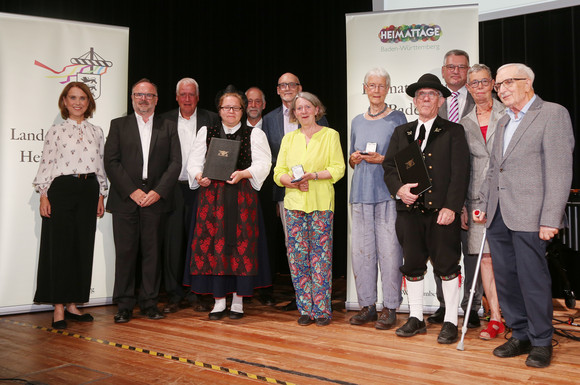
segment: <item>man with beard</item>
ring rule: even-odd
[[[112,120],[104,152],[105,169],[111,183],[111,187],[106,209],[113,214],[113,231],[116,255],[115,278],[113,300],[118,306],[118,312],[114,317],[115,323],[125,323],[130,321],[133,309],[138,301],[142,315],[155,320],[165,318],[157,307],[160,276],[160,257],[163,235],[165,214],[172,209],[174,188],[181,169],[181,156],[179,139],[175,123],[153,115],[158,100],[157,87],[147,79],[141,79],[132,88],[131,99],[135,113]],[[141,251],[140,282],[139,297],[136,296],[136,276],[139,253]]]

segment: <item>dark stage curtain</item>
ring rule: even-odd
[[[345,13],[372,11],[372,0],[357,1],[335,0],[281,2],[260,0],[234,3],[223,1],[178,1],[164,0],[79,2],[67,0],[0,0],[0,12],[12,13],[130,27],[129,66],[129,85],[146,76],[159,86],[158,112],[163,112],[176,107],[175,86],[180,77],[193,76],[200,84],[200,107],[215,111],[214,99],[216,92],[231,83],[242,89],[257,85],[266,93],[267,105],[266,112],[281,105],[276,91],[277,78],[284,72],[292,72],[298,75],[305,89],[318,95],[327,108],[329,125],[339,131],[345,157],[347,153],[346,64]],[[480,59],[495,71],[501,63],[522,62],[529,64],[538,76],[535,85],[537,93],[546,100],[563,104],[570,112],[577,133],[579,92],[578,53],[580,6],[480,23]],[[346,273],[347,223],[347,185],[345,178],[336,185],[334,273],[339,276]],[[272,252],[278,254],[278,270],[287,269],[283,243],[274,231]],[[266,216],[274,214],[272,208],[265,207]],[[580,187],[576,169],[574,187]],[[260,197],[267,200],[268,195],[265,190]]]

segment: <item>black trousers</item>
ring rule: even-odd
[[[116,265],[113,301],[118,304],[119,310],[132,310],[137,303],[136,289],[135,285],[139,255],[141,255],[140,263],[141,281],[138,298],[140,308],[145,309],[157,305],[161,271],[161,251],[165,214],[148,207],[142,208],[138,207],[133,213],[113,213],[113,231],[116,254]]]
[[[183,284],[184,270],[187,248],[192,246],[188,242],[191,229],[193,208],[197,195],[197,190],[191,190],[186,182],[184,183],[180,182],[175,186],[174,193],[174,199],[175,209],[170,212],[165,223],[165,230],[163,246],[163,279],[165,291],[168,295],[170,303],[178,303],[184,298],[189,291]]]
[[[60,176],[53,180],[47,194],[51,207],[51,218],[42,218],[40,251],[37,278],[37,286],[34,301],[42,303],[84,303],[89,301],[92,272],[97,209],[99,193],[99,183],[94,175],[86,179],[81,179],[71,176]]]

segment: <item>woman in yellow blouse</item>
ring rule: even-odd
[[[286,187],[284,202],[288,235],[288,255],[293,284],[295,289],[297,306],[300,313],[299,324],[305,326],[315,322],[319,326],[328,325],[332,317],[331,302],[332,258],[332,234],[334,203],[334,184],[344,176],[345,165],[338,132],[328,127],[322,127],[316,123],[325,113],[325,108],[316,96],[307,92],[300,92],[294,100],[290,112],[291,121],[298,121],[301,127],[283,137],[274,173],[274,180],[280,186]]]

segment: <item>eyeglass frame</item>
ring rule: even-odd
[[[138,99],[142,99],[144,98],[148,100],[151,100],[159,96],[157,94],[149,93],[132,93],[132,96]]]
[[[476,88],[479,87],[480,84],[486,87],[488,86],[495,80],[491,78],[483,78],[485,79],[477,80],[473,80],[469,82],[465,83],[468,85],[472,88]],[[486,81],[488,83],[487,85],[482,82]],[[475,85],[472,84],[475,83]]]
[[[421,99],[425,97],[425,96],[429,96],[429,99],[434,99],[437,97],[443,97],[443,96],[442,92],[437,90],[433,91],[425,91],[417,90],[415,94],[415,98]],[[422,93],[423,93],[423,95],[419,95]]]
[[[455,71],[455,69],[458,69],[460,71],[468,70],[470,67],[471,66],[461,65],[448,64],[442,66],[447,69],[449,71]]]
[[[284,82],[282,83],[278,83],[277,86],[278,88],[283,89],[289,88],[290,89],[295,89],[299,86],[302,85],[298,82]]]
[[[515,81],[522,80],[528,80],[528,78],[508,78],[501,82],[496,82],[496,84],[494,86],[494,90],[497,92],[499,92],[501,88],[502,84],[503,85],[507,88],[511,88],[514,83],[515,85]],[[503,84],[506,83],[507,81],[507,84]]]
[[[387,87],[386,84],[376,84],[372,83],[372,84],[363,83],[363,85],[367,87],[370,90],[374,90],[378,88],[379,90],[383,90],[388,88]]]
[[[225,112],[229,111],[232,112],[239,112],[243,110],[243,107],[233,106],[220,106],[219,109]]]

